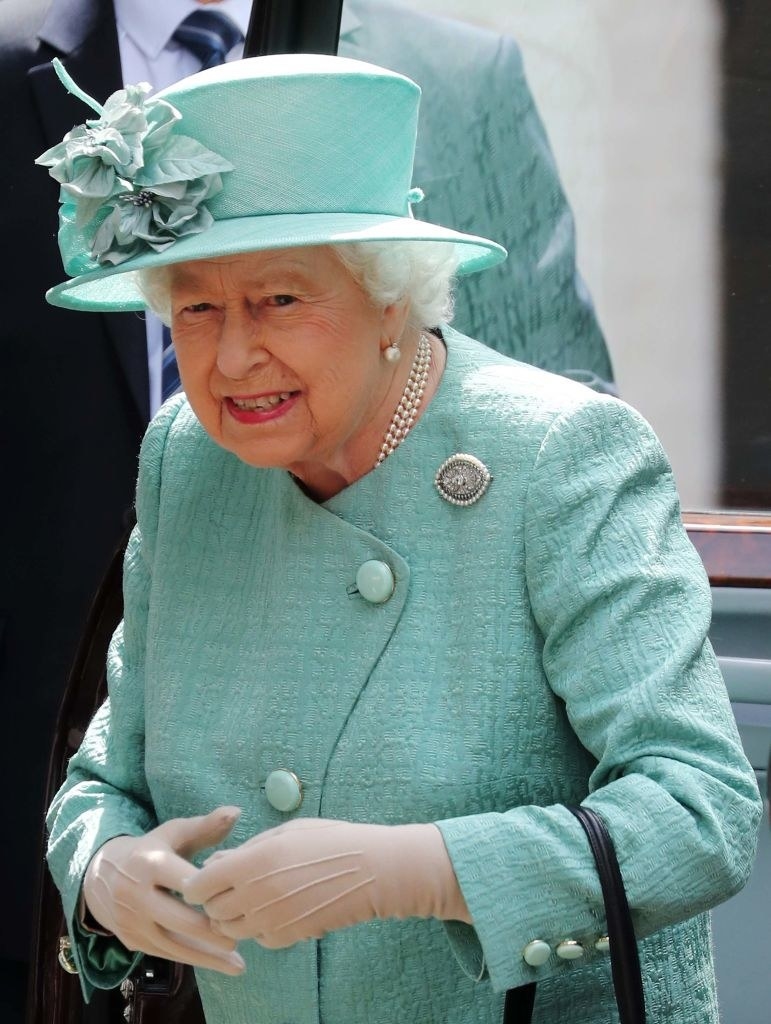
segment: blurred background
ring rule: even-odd
[[[771,4],[766,0],[657,0],[621,4],[605,0],[409,0],[412,8],[473,23],[515,37],[522,50],[528,77],[548,133],[577,223],[579,266],[593,297],[608,343],[621,396],[641,411],[656,429],[672,461],[685,510],[771,508],[771,336],[768,297],[771,280]]]

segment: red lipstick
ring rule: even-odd
[[[224,400],[226,409],[232,418],[238,422],[245,424],[259,424],[275,420],[287,414],[297,402],[300,396],[300,392],[284,392],[268,392],[255,395],[247,395],[226,396]],[[287,394],[286,398],[280,397]]]

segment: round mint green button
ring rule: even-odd
[[[293,811],[299,808],[303,798],[302,785],[298,777],[291,771],[284,769],[276,769],[269,774],[265,783],[265,792],[268,802],[277,810],[285,813]]]
[[[558,957],[564,960],[576,960],[581,958],[584,954],[583,946],[578,942],[570,938],[559,943],[556,948],[556,953]]]
[[[377,560],[369,560],[361,565],[356,575],[356,585],[359,592],[366,601],[375,604],[384,603],[392,596],[395,586],[394,576],[389,566],[384,562]]]
[[[551,948],[549,944],[543,940],[535,939],[528,943],[523,950],[523,958],[528,965],[534,967],[539,967],[544,965],[550,959],[551,953]]]

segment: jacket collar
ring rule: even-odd
[[[63,55],[67,55],[78,49],[108,12],[112,14],[112,3],[100,3],[96,0],[53,0],[38,34],[40,41]]]
[[[361,20],[347,2],[343,8],[341,17],[340,34],[340,39],[346,39],[353,35],[358,30],[361,25]]]

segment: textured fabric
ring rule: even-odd
[[[587,371],[601,383],[614,379],[607,349],[587,290],[576,269],[575,228],[543,126],[531,95],[519,50],[513,39],[460,22],[427,16],[403,6],[372,0],[346,0],[345,10],[359,21],[340,40],[339,54],[385,65],[414,79],[422,90],[413,182],[424,190],[426,199],[414,208],[415,216],[499,241],[510,253],[504,265],[458,280],[454,325],[505,354],[558,373]]]
[[[374,922],[276,952],[242,942],[247,974],[236,981],[199,971],[199,987],[210,1024],[316,1024],[499,1024],[505,987],[540,980],[535,1021],[609,1024],[616,1020],[607,958],[591,948],[604,926],[599,882],[581,825],[559,804],[584,800],[604,815],[613,834],[639,935],[652,1019],[657,1024],[712,1024],[717,1021],[708,921],[700,912],[740,887],[751,869],[760,802],[707,636],[710,588],[682,527],[671,474],[654,436],[638,415],[615,400],[499,356],[448,331],[448,361],[439,391],[412,433],[384,464],[321,506],[307,499],[286,473],[251,469],[207,439],[183,398],[168,402],[149,429],[141,456],[137,526],[125,562],[126,617],[109,655],[110,702],[97,715],[50,813],[50,863],[71,921],[83,872],[96,846],[117,833],[138,834],[156,822],[230,803],[243,807],[232,843],[298,815],[376,822],[437,821],[476,927],[419,920]],[[479,503],[464,509],[445,502],[433,487],[435,469],[458,450],[482,458],[494,479]],[[352,588],[358,567],[369,558],[387,562],[395,575],[395,594],[382,605],[368,604]],[[523,963],[521,951],[530,939],[585,941],[584,962],[551,961],[537,972]],[[262,789],[269,773],[280,766],[297,772],[305,797],[295,816],[273,810]],[[85,989],[118,982],[127,969],[100,970],[76,943]]]

